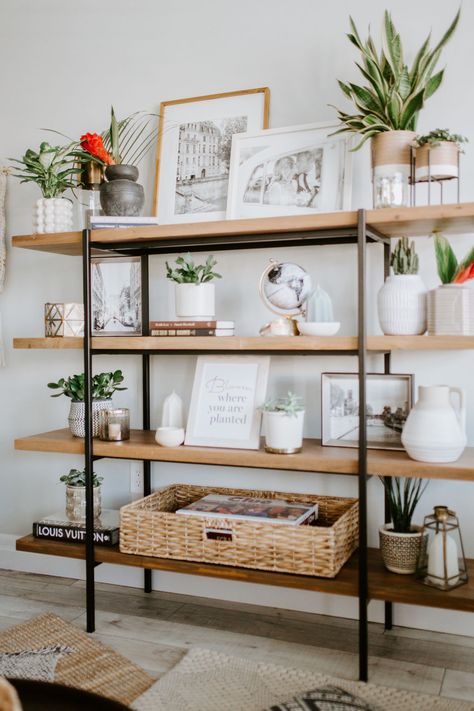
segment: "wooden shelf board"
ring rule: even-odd
[[[92,242],[113,245],[133,241],[140,247],[151,241],[171,242],[181,239],[188,241],[194,239],[223,237],[234,238],[234,246],[238,248],[238,238],[255,235],[257,243],[259,235],[332,230],[354,230],[357,224],[357,211],[352,211],[281,217],[260,218],[136,227],[93,231]],[[387,236],[395,237],[405,233],[411,236],[425,236],[436,230],[441,230],[447,234],[469,233],[474,231],[474,203],[369,210],[365,213],[367,225]],[[13,236],[12,246],[69,255],[80,255],[82,250],[81,233],[77,232]]]
[[[352,448],[322,446],[318,439],[305,439],[302,453],[291,455],[270,454],[263,450],[223,449],[211,447],[182,446],[177,448],[163,448],[156,444],[153,431],[132,430],[130,440],[122,442],[105,442],[94,439],[94,455],[110,458],[187,463],[321,473],[358,475],[358,449]],[[457,462],[446,464],[429,464],[412,460],[402,451],[368,450],[368,473],[376,475],[474,481],[474,448],[467,448]],[[24,451],[49,452],[71,454],[80,454],[84,452],[84,441],[71,435],[69,429],[62,429],[15,440],[15,449]]]
[[[103,336],[92,338],[92,347],[98,350],[139,351],[143,350],[156,351],[203,351],[266,352],[311,353],[338,352],[352,354],[357,350],[358,340],[356,336],[313,337],[309,336],[287,337],[158,337],[109,337]],[[402,350],[461,350],[474,349],[474,336],[368,336],[367,347],[370,352],[382,352]],[[36,337],[32,338],[14,338],[13,343],[14,349],[80,349],[83,345],[83,339],[79,337]]]
[[[124,565],[218,578],[228,579],[239,582],[246,582],[301,589],[347,596],[358,596],[358,557],[355,553],[334,579],[297,575],[186,561],[120,553],[118,546],[112,548],[95,546],[95,557],[97,562]],[[474,611],[474,560],[468,561],[469,580],[467,584],[447,593],[426,586],[415,580],[413,576],[403,576],[390,573],[383,565],[378,549],[369,549],[369,599],[384,600],[401,603],[468,611]],[[17,540],[16,547],[18,551],[82,559],[86,556],[84,545],[38,539],[29,535]]]

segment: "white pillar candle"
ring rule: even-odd
[[[117,440],[121,439],[121,427],[120,423],[109,423],[108,426],[108,438],[111,440]]]
[[[430,543],[428,551],[428,568],[427,570],[428,576],[437,576],[430,579],[435,583],[440,583],[445,577],[443,533],[439,532],[434,535]],[[445,533],[446,543],[446,568],[449,584],[456,584],[458,581],[459,571],[457,546],[455,541],[451,536]]]

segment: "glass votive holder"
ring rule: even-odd
[[[130,437],[130,412],[128,408],[117,408],[113,409],[108,409],[99,411],[99,439],[107,441],[117,441],[128,440]]]

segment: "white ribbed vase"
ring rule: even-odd
[[[385,335],[421,335],[425,333],[427,326],[427,290],[420,277],[416,275],[393,275],[388,277],[378,294],[378,313],[380,325]]]
[[[73,222],[73,206],[71,200],[64,198],[41,198],[36,201],[34,209],[34,229],[35,233],[48,233],[63,232],[72,230]]]

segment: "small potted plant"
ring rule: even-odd
[[[61,378],[57,383],[49,383],[47,387],[61,391],[50,397],[57,397],[64,395],[72,400],[68,420],[72,436],[85,438],[84,373],[65,378]],[[112,396],[115,391],[125,390],[126,388],[120,386],[124,379],[121,369],[116,371],[94,375],[92,379],[92,413],[93,437],[99,436],[99,411],[112,408]]]
[[[287,397],[268,401],[263,408],[263,421],[265,429],[265,450],[272,453],[285,454],[292,454],[302,451],[303,430],[305,410],[300,398],[289,391]]]
[[[383,525],[379,530],[380,549],[383,561],[387,569],[394,573],[405,574],[415,573],[422,542],[422,536],[421,527],[412,524],[413,514],[429,482],[420,479],[389,477],[379,477],[383,484],[389,508],[391,523]]]
[[[66,514],[69,520],[80,523],[84,523],[86,518],[86,475],[84,470],[71,469],[69,473],[61,476],[60,481],[66,485]],[[101,510],[101,490],[100,486],[104,477],[100,477],[93,473],[93,509],[94,519],[100,518]]]
[[[392,275],[388,277],[378,294],[378,314],[381,327],[385,335],[419,335],[425,333],[427,326],[426,287],[418,274],[419,266],[419,259],[415,249],[414,242],[409,243],[408,237],[402,237],[398,242],[391,256],[390,265],[393,271]]]
[[[352,102],[354,108],[348,112],[337,109],[341,127],[338,132],[356,133],[361,137],[355,150],[371,139],[374,192],[374,207],[395,207],[408,204],[411,160],[411,146],[414,139],[418,117],[426,102],[435,92],[443,81],[444,69],[435,71],[442,49],[454,33],[460,17],[460,11],[435,47],[430,47],[430,34],[416,54],[411,68],[405,62],[402,41],[389,13],[385,10],[384,21],[384,34],[382,46],[378,51],[370,34],[365,42],[361,38],[351,17],[348,38],[361,54],[361,63],[357,65],[363,77],[363,85],[339,81],[339,85],[346,98]]]
[[[430,176],[432,180],[444,180],[458,176],[458,160],[459,154],[462,150],[462,144],[468,142],[467,138],[458,134],[453,134],[447,129],[435,129],[426,134],[416,137],[414,143],[416,151],[416,167],[415,178],[417,182],[427,181]]]
[[[175,282],[175,308],[177,318],[198,321],[212,320],[215,316],[215,285],[209,282],[222,276],[214,271],[217,262],[211,254],[204,263],[196,266],[190,253],[186,255],[178,257],[173,268],[166,261],[167,278]]]
[[[474,335],[474,289],[468,286],[468,282],[474,279],[474,248],[471,249],[461,262],[459,262],[447,238],[442,233],[434,233],[434,243],[438,274],[442,284],[428,293],[428,331],[430,335]]]
[[[46,142],[42,142],[37,152],[29,148],[21,159],[10,159],[16,164],[15,169],[19,171],[15,176],[21,179],[21,183],[32,182],[37,184],[41,191],[43,197],[37,200],[34,209],[34,229],[36,233],[51,233],[67,231],[72,229],[73,219],[73,209],[71,200],[63,197],[63,193],[69,188],[76,188],[75,176],[81,171],[75,164],[75,159],[71,151],[71,146],[52,146]]]

